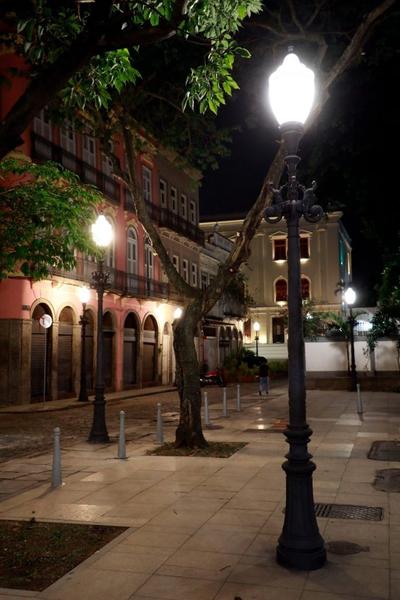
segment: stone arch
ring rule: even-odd
[[[282,277],[278,277],[274,282],[274,301],[278,303],[279,302],[287,302],[287,297],[288,289],[287,280]]]
[[[162,351],[161,372],[161,379],[163,384],[170,384],[173,382],[174,374],[174,358],[173,349],[172,326],[167,322],[164,323],[162,338],[162,345],[163,353]]]
[[[302,300],[310,300],[311,298],[311,282],[310,278],[304,275],[301,275],[301,296]]]

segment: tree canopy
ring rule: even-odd
[[[53,268],[69,270],[75,266],[75,249],[95,255],[96,251],[89,235],[89,224],[93,223],[95,218],[95,208],[102,200],[100,193],[93,187],[81,184],[77,176],[56,164],[50,162],[39,165],[24,160],[8,158],[0,163],[0,175],[2,186],[0,193],[0,281],[11,273],[20,272],[34,279],[45,278]]]

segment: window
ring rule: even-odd
[[[179,274],[179,257],[177,255],[173,255],[172,258],[172,262],[175,268],[178,272]]]
[[[309,299],[310,297],[310,281],[307,277],[302,277],[301,280],[301,296],[303,300]]]
[[[44,138],[51,141],[52,137],[52,132],[51,123],[46,109],[42,109],[38,115],[38,116],[34,118],[34,132],[38,134]]]
[[[187,259],[183,259],[182,262],[182,275],[185,281],[187,282],[189,281],[189,277],[188,264],[189,264]]]
[[[92,167],[96,167],[96,142],[95,138],[89,135],[85,135],[83,138],[83,160]]]
[[[273,240],[273,253],[274,251],[273,258],[275,260],[286,260],[287,258],[287,243],[286,238],[279,238]]]
[[[196,205],[194,201],[192,200],[191,199],[189,206],[189,221],[193,224],[195,225],[197,221],[196,218]]]
[[[202,271],[201,274],[201,289],[205,290],[208,286],[208,276],[206,272]]]
[[[308,259],[310,255],[309,246],[309,242],[310,238],[307,236],[302,236],[304,237],[300,237],[300,258],[303,259]]]
[[[145,244],[145,276],[148,280],[153,279],[153,253],[151,245],[147,242]]]
[[[187,197],[185,194],[181,194],[181,208],[180,213],[182,217],[182,218],[186,219],[187,217]]]
[[[191,266],[191,284],[192,286],[197,287],[198,283],[198,269],[197,264],[192,263]]]
[[[160,204],[162,208],[166,208],[167,206],[167,184],[165,180],[161,179],[160,178],[159,183]]]
[[[112,176],[113,172],[113,165],[112,160],[109,158],[110,157],[103,152],[101,153],[102,163],[102,172],[106,175],[110,177]],[[110,141],[109,146],[110,153],[114,153],[114,147],[112,141],[111,143]]]
[[[278,302],[287,302],[287,283],[285,279],[278,279],[275,283],[275,301]]]
[[[113,233],[112,240],[109,246],[107,247],[105,252],[104,263],[106,267],[113,268],[115,267],[115,233],[114,224],[110,218],[106,217],[108,221],[112,227]]]
[[[128,230],[127,239],[127,272],[130,274],[137,274],[137,237],[135,229],[131,226]]]
[[[142,183],[143,197],[145,201],[151,203],[152,201],[152,173],[151,169],[144,165],[142,165]]]
[[[171,187],[170,190],[170,200],[171,208],[172,212],[176,213],[178,212],[177,199],[177,190],[175,187]]]
[[[72,125],[69,121],[65,121],[60,133],[60,144],[63,149],[71,153],[71,154],[75,154],[76,150],[76,144],[75,133],[72,127]]]

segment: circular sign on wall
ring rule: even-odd
[[[39,322],[42,327],[46,329],[50,327],[52,324],[52,318],[49,314],[45,314],[40,317]]]

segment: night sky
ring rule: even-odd
[[[318,121],[302,140],[300,150],[302,160],[298,172],[300,182],[308,185],[315,178],[318,184],[317,195],[319,203],[325,208],[340,208],[344,213],[343,221],[352,240],[353,252],[353,283],[359,293],[358,306],[374,305],[376,300],[375,288],[385,261],[399,246],[399,218],[398,149],[392,150],[398,142],[400,97],[397,86],[400,63],[398,47],[390,35],[382,42],[382,35],[379,29],[369,41],[364,60],[341,79],[331,92],[331,96]],[[241,88],[218,116],[218,123],[225,127],[240,126],[240,131],[234,132],[230,158],[221,159],[219,170],[205,173],[200,195],[201,217],[231,213],[245,213],[255,200],[271,159],[275,152],[280,133],[266,101],[266,86],[271,67],[266,60],[256,58],[242,63],[236,75]]]

